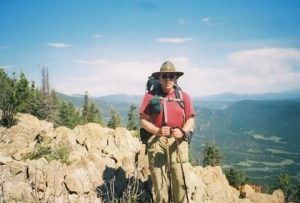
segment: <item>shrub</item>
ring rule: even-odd
[[[218,145],[211,143],[206,143],[204,147],[203,157],[203,166],[205,167],[209,165],[210,166],[217,166],[222,164],[223,156],[218,146]]]
[[[247,183],[249,183],[249,178],[244,171],[238,168],[230,168],[225,170],[225,175],[230,185],[236,188],[236,189],[240,188],[238,187]]]
[[[47,161],[58,160],[64,163],[68,164],[68,159],[70,152],[66,147],[62,146],[57,146],[52,148],[50,145],[42,144],[38,144],[35,146],[35,150],[32,152],[31,152],[23,157],[24,160],[28,159],[32,160],[36,160],[41,158],[44,157]]]

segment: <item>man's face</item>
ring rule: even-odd
[[[159,79],[160,79],[160,83],[162,86],[162,88],[163,90],[168,92],[169,91],[173,88],[175,80],[176,80],[176,75],[173,73],[161,73]]]

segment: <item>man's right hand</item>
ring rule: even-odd
[[[164,126],[160,128],[160,136],[167,137],[169,137],[171,132],[170,131],[170,127],[166,126]]]

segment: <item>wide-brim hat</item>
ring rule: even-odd
[[[161,73],[174,73],[177,77],[178,78],[184,74],[183,72],[176,71],[175,67],[173,63],[169,61],[167,61],[162,64],[159,72],[156,72],[152,73],[152,76],[156,78],[158,78]]]

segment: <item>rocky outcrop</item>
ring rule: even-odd
[[[123,128],[111,129],[93,123],[77,126],[72,130],[65,127],[54,128],[52,124],[38,119],[28,114],[18,114],[19,123],[8,130],[0,126],[0,202],[107,202],[117,198],[125,198],[129,195],[138,195],[141,202],[149,202],[151,198],[151,185],[149,181],[149,173],[147,157],[145,155],[145,146],[140,143],[138,139],[133,137],[130,131]],[[230,186],[220,167],[193,167],[186,163],[185,168],[190,202],[211,202],[284,202],[284,196],[281,190],[274,191],[272,195],[256,192],[250,188],[246,188],[246,198],[240,199],[239,191]],[[50,156],[29,158],[28,154],[35,154],[38,146],[43,146],[44,153],[51,149],[64,149],[60,151],[51,151]],[[61,158],[67,154],[66,159]],[[128,184],[132,189],[127,189]]]

